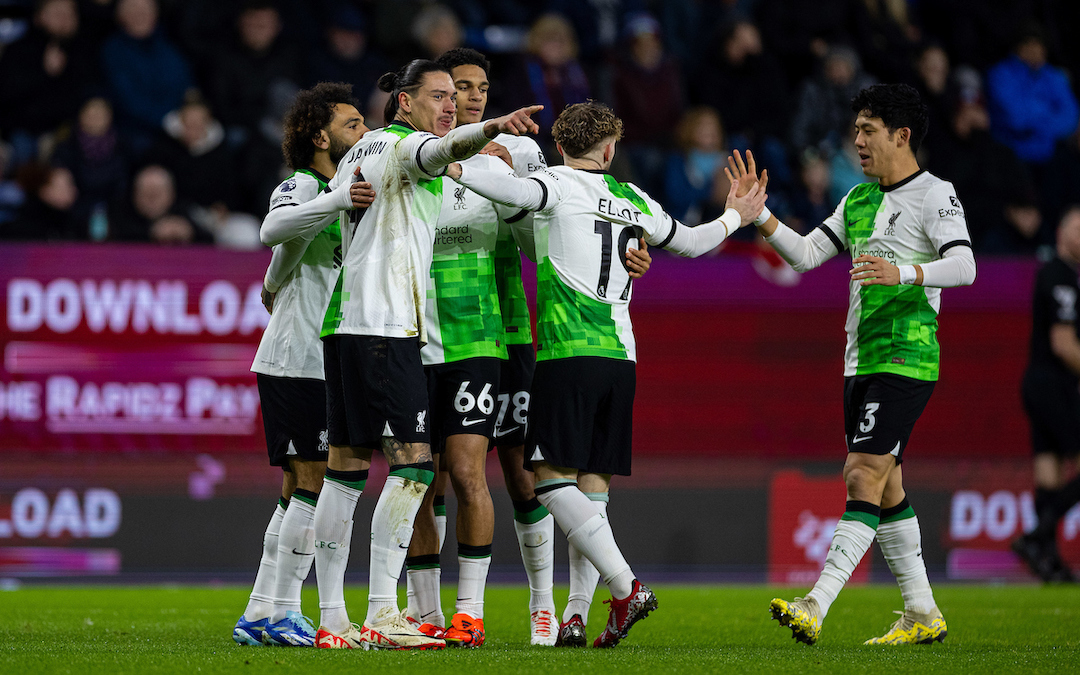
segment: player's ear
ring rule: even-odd
[[[911,133],[910,128],[906,127],[902,127],[897,130],[897,143],[898,147],[908,143],[910,141]]]
[[[556,144],[556,148],[560,155],[561,156],[565,158],[565,154],[562,147],[561,148],[561,144],[557,143]]]
[[[329,148],[330,142],[329,135],[325,129],[320,129],[318,133],[314,136],[312,140],[315,146],[321,150],[325,150]]]
[[[406,113],[411,113],[411,98],[407,92],[401,91],[398,95],[398,99],[399,109]]]

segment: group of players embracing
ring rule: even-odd
[[[632,284],[651,264],[646,243],[685,256],[704,255],[740,227],[754,223],[796,270],[813,267],[848,247],[853,253],[852,292],[872,328],[897,306],[905,314],[901,357],[857,321],[853,355],[849,316],[849,466],[849,511],[859,524],[885,522],[886,511],[918,528],[899,482],[902,448],[936,378],[936,288],[974,269],[962,214],[920,230],[933,205],[904,193],[905,218],[881,221],[906,241],[892,261],[856,252],[895,244],[876,240],[875,205],[901,183],[958,203],[948,184],[916,170],[893,186],[891,173],[875,173],[878,198],[855,189],[822,228],[804,239],[778,222],[765,207],[768,176],[736,152],[730,161],[727,211],[719,218],[690,229],[672,218],[643,191],[608,174],[623,124],[606,106],[590,101],[563,109],[551,129],[564,165],[550,168],[534,140],[536,105],[484,122],[490,63],[473,49],[453,49],[435,61],[415,60],[378,81],[388,97],[384,128],[368,131],[346,84],[322,83],[299,94],[285,121],[283,152],[293,173],[274,191],[262,229],[263,242],[274,247],[262,294],[271,316],[251,369],[257,373],[270,462],[285,469],[281,499],[265,532],[263,556],[248,605],[233,631],[236,643],[372,649],[434,649],[481,646],[485,640],[484,601],[495,515],[485,475],[486,453],[496,448],[514,510],[514,525],[530,587],[531,644],[584,647],[591,599],[601,577],[611,592],[608,622],[592,646],[613,647],[658,605],[656,595],[638,580],[617,545],[607,518],[610,478],[630,473],[636,350],[629,312]],[[350,622],[343,591],[356,507],[376,448],[390,468],[372,515],[367,613],[362,624]],[[861,139],[875,131],[903,142],[871,144],[875,161],[889,165],[921,141],[889,119],[898,87],[887,87],[858,106]],[[459,579],[455,612],[447,623],[440,604],[440,556],[446,525],[444,496],[448,480],[455,494]],[[815,606],[773,601],[773,614],[813,642],[827,606],[819,596]],[[568,538],[571,596],[559,621],[553,599],[554,522]],[[320,613],[318,629],[300,610],[300,588],[315,562]],[[536,263],[536,347],[521,277],[521,253]],[[399,609],[396,588],[403,567],[407,570],[408,606]],[[917,621],[937,609],[919,597]],[[903,368],[872,369],[883,360]]]

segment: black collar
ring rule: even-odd
[[[900,181],[889,186],[879,186],[883,192],[888,192],[899,188],[909,183],[922,174],[925,173],[925,169],[919,169],[918,171]]]
[[[323,175],[312,167],[308,167],[307,170],[309,172],[315,177],[323,183],[328,184],[331,179]]]

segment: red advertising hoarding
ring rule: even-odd
[[[242,253],[206,248],[164,248],[153,246],[0,246],[0,286],[3,290],[3,325],[0,331],[0,452],[117,451],[251,451],[262,447],[258,396],[250,366],[268,315],[260,301],[261,279],[269,258],[268,252]]]

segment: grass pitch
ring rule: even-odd
[[[934,592],[950,628],[944,644],[901,647],[863,647],[863,640],[884,633],[895,618],[891,611],[902,606],[896,586],[848,587],[832,607],[817,645],[809,647],[793,642],[787,629],[768,619],[768,601],[775,596],[789,598],[805,591],[761,586],[697,586],[657,584],[659,608],[614,650],[559,650],[528,645],[527,590],[519,587],[488,587],[486,607],[487,643],[480,649],[417,653],[240,647],[231,642],[231,629],[246,603],[248,588],[164,587],[89,587],[41,586],[0,593],[0,674],[81,673],[115,675],[129,673],[328,673],[389,672],[446,674],[461,672],[550,674],[561,672],[607,673],[792,672],[863,673],[1076,672],[1080,665],[1080,587],[938,585]],[[354,619],[363,619],[366,588],[350,586],[345,593]],[[588,624],[590,642],[601,629],[607,617],[600,590]],[[317,621],[317,597],[311,583],[304,594],[304,607]],[[454,587],[444,587],[443,608],[452,609]],[[566,598],[565,587],[555,593],[560,609]]]

